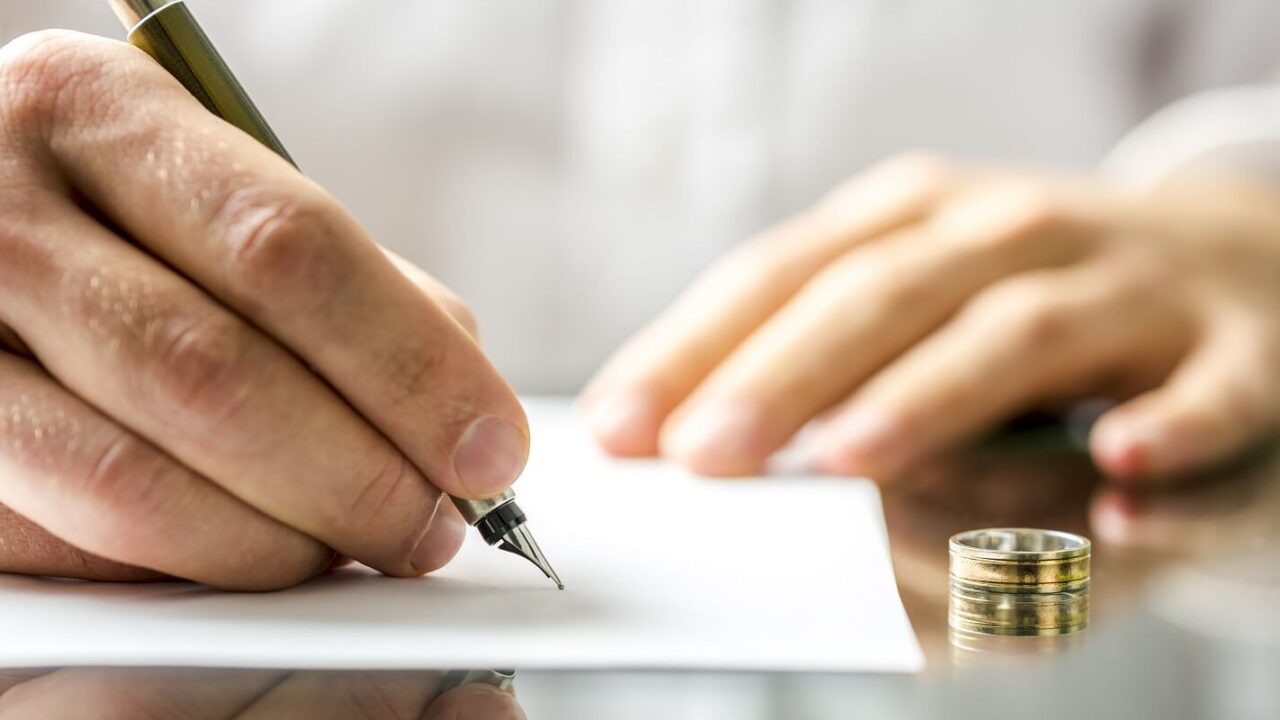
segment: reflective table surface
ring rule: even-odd
[[[0,670],[0,718],[461,718],[786,719],[849,717],[900,718],[1280,718],[1280,454],[1269,448],[1234,466],[1158,491],[1126,491],[1099,481],[1085,456],[1055,427],[1016,432],[945,457],[882,490],[900,592],[929,662],[917,676],[673,673],[519,673],[509,696],[496,688],[468,685],[442,694],[440,673],[78,668]],[[965,529],[1003,526],[1043,527],[1084,534],[1094,541],[1089,628],[1066,636],[1004,638],[953,634],[948,629],[948,536]]]

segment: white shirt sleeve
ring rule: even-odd
[[[1138,188],[1151,188],[1184,171],[1227,168],[1273,182],[1280,186],[1280,84],[1219,89],[1194,95],[1166,107],[1128,133],[1104,159],[1101,168],[1105,175],[1121,183]]]

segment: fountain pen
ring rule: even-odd
[[[210,111],[250,135],[292,164],[297,165],[220,55],[182,0],[108,0],[112,8],[127,30],[129,42],[148,54],[179,81]],[[520,556],[532,563],[562,590],[563,584],[527,528],[526,516],[516,503],[514,493],[509,489],[499,496],[481,501],[454,497],[452,501],[468,523],[476,528],[487,544]]]

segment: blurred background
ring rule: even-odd
[[[1272,0],[1105,0],[935,3],[918,0],[533,0],[515,3],[490,0],[188,0],[306,173],[337,195],[379,240],[453,287],[478,315],[486,348],[519,392],[574,392],[614,347],[662,308],[714,257],[753,232],[814,202],[833,185],[885,157],[917,148],[970,159],[1061,170],[1090,171],[1147,118],[1171,103],[1206,90],[1280,80],[1280,5]],[[6,0],[0,7],[0,42],[35,28],[67,27],[119,38],[123,33],[104,2],[89,0]],[[1160,151],[1177,155],[1179,142],[1161,136]]]

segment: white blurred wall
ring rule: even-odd
[[[1201,89],[1271,79],[1280,63],[1280,4],[1272,0],[973,0],[943,3],[920,0],[306,0],[189,0],[306,171],[342,199],[380,240],[453,286],[478,313],[486,346],[520,391],[573,391],[616,344],[661,308],[709,260],[753,230],[803,207],[833,183],[884,156],[912,148],[1058,168],[1089,169],[1133,126],[1166,102]],[[54,25],[120,36],[104,2],[88,0],[4,0],[0,5],[0,39]]]

